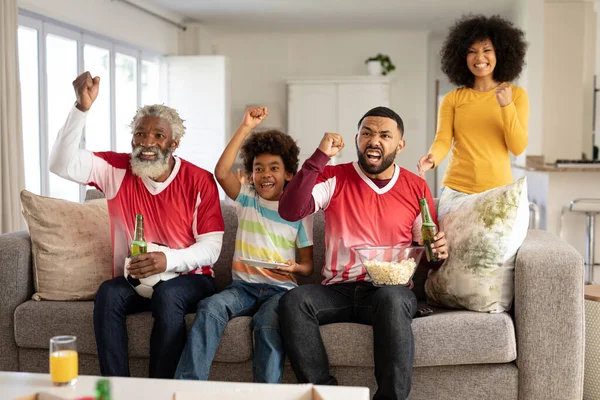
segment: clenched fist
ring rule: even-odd
[[[331,133],[327,132],[323,137],[320,143],[318,148],[326,154],[327,156],[332,157],[339,153],[340,150],[344,148],[344,143],[343,139],[341,135],[335,133]]]
[[[242,124],[246,127],[252,129],[256,128],[268,115],[268,109],[265,107],[251,107],[246,110]]]
[[[495,90],[495,95],[498,102],[501,107],[505,107],[506,106],[512,102],[512,90],[511,86],[507,83],[501,83]]]
[[[76,94],[77,102],[76,107],[81,111],[85,112],[89,110],[98,95],[99,91],[100,78],[97,76],[93,78],[89,72],[85,72],[78,76],[73,82],[73,86]]]

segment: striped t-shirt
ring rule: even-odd
[[[285,262],[290,259],[295,259],[296,249],[312,246],[312,235],[313,219],[312,215],[295,222],[289,222],[282,219],[278,212],[278,201],[271,201],[261,198],[253,187],[242,184],[240,192],[234,203],[235,208],[238,219],[238,227],[236,237],[234,259],[232,265],[233,280],[240,280],[251,283],[261,283],[272,284],[292,289],[297,284],[293,275],[285,275],[274,273],[267,269],[248,266],[240,261],[240,257],[264,261]]]

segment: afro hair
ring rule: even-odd
[[[482,15],[465,15],[452,26],[440,52],[441,58],[441,68],[451,82],[459,86],[473,87],[474,81],[474,76],[468,68],[466,58],[469,47],[476,42],[488,39],[492,42],[496,55],[497,63],[493,72],[493,79],[498,82],[509,82],[515,80],[521,73],[525,63],[524,59],[527,47],[523,31],[513,26],[511,22],[497,15],[489,17]]]
[[[299,157],[300,150],[295,141],[292,137],[278,130],[267,130],[252,133],[245,141],[241,149],[241,155],[246,173],[250,174],[253,170],[253,164],[255,157],[261,154],[267,154],[278,155],[282,158],[286,171],[294,174],[298,171]]]

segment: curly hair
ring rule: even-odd
[[[497,15],[489,17],[469,14],[456,21],[450,30],[440,52],[441,58],[441,68],[451,82],[459,86],[473,87],[474,81],[474,76],[468,68],[466,58],[469,47],[476,42],[488,39],[492,42],[496,55],[497,63],[493,72],[493,80],[500,82],[510,82],[517,78],[522,71],[527,47],[523,31],[513,26],[511,22]]]
[[[156,104],[152,105],[147,105],[138,109],[129,126],[133,129],[137,120],[140,118],[147,116],[155,116],[165,120],[170,124],[172,132],[172,139],[178,141],[184,136],[186,127],[183,124],[184,120],[180,117],[178,111],[172,108],[161,104]]]
[[[292,137],[278,130],[267,130],[252,133],[245,141],[241,149],[241,156],[245,170],[248,174],[252,172],[254,159],[261,154],[267,154],[278,155],[282,158],[286,171],[294,174],[298,171],[299,157],[300,150],[295,141]]]

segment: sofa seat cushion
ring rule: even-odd
[[[502,363],[511,362],[516,359],[516,342],[513,320],[507,313],[487,314],[469,311],[451,311],[436,309],[433,315],[415,319],[412,324],[415,341],[415,367],[473,364]],[[339,323],[320,327],[330,363],[334,366],[350,366],[373,367],[373,335],[371,326],[351,323]]]
[[[33,348],[48,349],[50,337],[61,335],[73,335],[77,336],[78,351],[83,354],[97,354],[93,324],[93,301],[67,302],[43,301],[45,302],[28,301],[18,306],[15,312],[15,337],[17,345],[24,348]],[[233,320],[229,323],[223,335],[221,343],[215,356],[215,361],[222,362],[243,362],[252,359],[252,340],[250,327],[251,317],[240,317]],[[127,316],[127,325],[129,337],[129,357],[149,357],[150,337],[153,319],[150,312],[144,312]],[[193,322],[195,314],[187,314],[186,319],[186,324],[189,331]]]
[[[513,362],[516,358],[516,343],[513,321],[507,313],[488,314],[469,311],[450,311],[436,309],[433,315],[413,320],[413,329],[415,340],[415,367]],[[77,335],[79,352],[87,354],[96,354],[92,317],[93,302],[39,302],[29,301],[20,305],[15,312],[15,333],[17,345],[21,347],[47,349],[49,338],[58,335]],[[373,336],[371,326],[352,323],[338,323],[320,327],[331,366],[350,366],[373,367]],[[225,331],[215,358],[219,362],[241,362],[252,359],[252,340],[250,328],[251,317],[238,317],[231,320]],[[130,315],[127,319],[130,357],[148,357],[152,318],[149,312]],[[193,322],[194,313],[186,316],[188,330]]]

